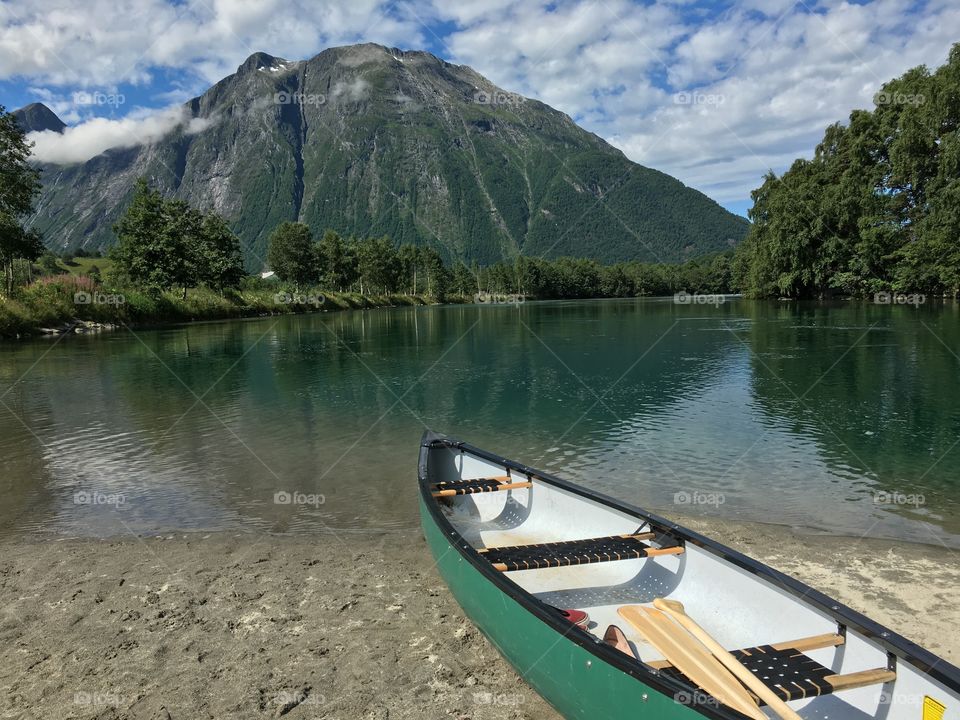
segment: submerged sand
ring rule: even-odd
[[[559,717],[514,672],[463,615],[435,571],[419,530],[377,535],[261,536],[222,534],[88,540],[23,539],[0,541],[0,717],[177,720],[184,718],[330,718],[384,720],[391,718],[542,719]],[[960,565],[954,551],[939,547],[800,535],[781,527],[684,520],[689,525],[800,578],[956,663],[960,654]]]

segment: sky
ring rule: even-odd
[[[751,206],[750,194],[768,171],[783,172],[796,157],[809,157],[827,125],[846,119],[854,108],[869,108],[882,83],[917,65],[943,65],[952,43],[960,40],[960,0],[564,0],[398,0],[390,3],[373,0],[5,0],[0,3],[0,102],[9,109],[43,101],[71,126],[83,154],[161,134],[183,119],[179,105],[231,73],[255,50],[292,60],[306,59],[328,47],[367,41],[413,50],[425,49],[453,63],[469,65],[504,89],[541,100],[573,117],[579,124],[617,146],[632,160],[668,173],[742,215]]]

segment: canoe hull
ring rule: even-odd
[[[561,714],[571,720],[636,720],[646,718],[661,720],[691,720],[704,717],[691,707],[660,692],[653,691],[637,679],[604,662],[536,617],[492,583],[460,554],[440,529],[421,498],[420,508],[423,531],[439,572],[452,593],[469,618],[525,680]]]

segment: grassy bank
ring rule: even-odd
[[[429,304],[437,302],[429,297],[398,294],[370,295],[331,292],[314,289],[297,292],[279,287],[227,291],[222,294],[205,288],[190,289],[185,299],[180,291],[162,293],[133,288],[107,288],[83,276],[63,275],[46,278],[18,290],[9,298],[0,294],[0,338],[20,338],[44,334],[122,325],[130,326],[251,317],[281,314]]]

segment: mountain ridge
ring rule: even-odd
[[[15,110],[11,113],[24,133],[47,131],[51,130],[61,134],[67,126],[51,109],[41,102],[29,104],[21,108]]]
[[[434,245],[447,258],[487,263],[522,255],[577,255],[609,262],[634,259],[676,261],[729,248],[744,236],[748,223],[667,174],[631,162],[619,149],[580,127],[568,115],[537,101],[501,89],[468,66],[454,65],[427,52],[366,44],[330,48],[307,60],[292,61],[261,52],[251,54],[238,69],[183,105],[187,118],[203,125],[194,132],[184,123],[153,144],[109,150],[81,164],[44,166],[44,191],[33,224],[54,248],[105,247],[113,240],[109,229],[124,207],[136,177],[144,175],[165,193],[221,213],[242,239],[249,269],[261,268],[269,232],[283,220],[305,221],[318,233],[328,226],[346,234],[389,234],[395,241]]]

